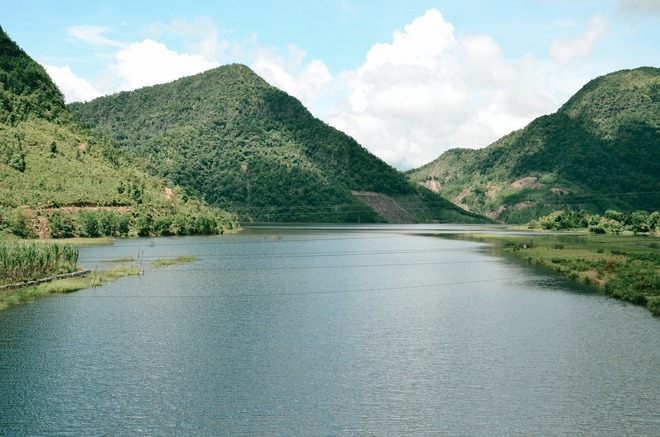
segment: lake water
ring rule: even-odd
[[[55,296],[0,312],[0,435],[444,435],[545,436],[549,435],[660,436],[660,321],[643,309],[592,293],[561,278],[493,255],[486,244],[441,237],[443,233],[461,232],[461,227],[422,227],[367,226],[354,228],[266,227],[222,237],[138,239],[119,240],[111,247],[81,248],[81,266],[107,268],[103,261],[129,256],[140,257],[144,275],[67,295]],[[198,261],[155,269],[152,260],[195,255]]]

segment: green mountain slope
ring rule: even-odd
[[[172,227],[175,219],[183,223],[194,221],[195,217],[205,217],[214,223],[202,230],[221,231],[236,224],[228,215],[197,200],[186,198],[181,188],[166,184],[136,168],[108,141],[80,126],[76,118],[65,106],[63,97],[42,66],[34,61],[0,28],[0,234],[9,232],[25,237],[50,234],[55,220],[59,226],[64,222],[66,228],[59,236],[139,233],[143,234],[195,233],[199,230],[194,227]],[[98,229],[101,215],[107,220],[121,221],[121,229],[109,225],[104,229]],[[157,220],[160,227],[153,226]]]
[[[630,210],[643,209],[651,211],[660,207],[660,68],[646,67],[616,72],[590,81],[554,114],[537,118],[526,127],[504,137],[486,148],[478,150],[450,150],[429,164],[408,173],[410,179],[433,188],[446,198],[470,210],[510,223],[521,223],[562,208],[580,208],[600,213],[607,209]]]
[[[69,106],[85,123],[101,134],[111,137],[149,172],[168,179],[205,197],[208,202],[238,213],[240,218],[247,221],[368,222],[387,220],[351,192],[375,192],[389,196],[401,196],[414,206],[409,221],[479,221],[483,218],[467,214],[438,196],[436,202],[428,202],[423,190],[408,181],[406,177],[370,153],[351,138],[313,117],[299,101],[269,84],[244,65],[228,65],[170,83],[117,94]]]

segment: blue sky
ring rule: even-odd
[[[86,100],[102,95],[165,82],[234,61],[246,64],[272,84],[300,99],[315,115],[357,139],[361,144],[392,165],[404,169],[423,165],[451,147],[484,147],[509,132],[524,126],[535,117],[553,112],[591,78],[617,70],[645,66],[660,67],[660,0],[510,0],[506,1],[446,0],[373,0],[203,1],[66,1],[27,0],[18,3],[0,0],[0,26],[33,58],[44,65],[69,101]]]

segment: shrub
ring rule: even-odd
[[[73,217],[69,214],[65,214],[55,210],[48,219],[49,223],[51,236],[54,238],[70,238],[76,236],[76,223]]]
[[[81,210],[78,214],[80,226],[81,226],[81,235],[84,236],[93,238],[101,236],[100,231],[99,222],[95,211],[87,211]]]
[[[13,210],[8,217],[9,229],[13,234],[21,238],[36,238],[38,234],[35,227],[36,215],[31,209],[26,206],[22,206]]]

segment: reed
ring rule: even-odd
[[[70,246],[53,243],[20,242],[16,241],[0,241],[0,285],[8,284],[38,279],[64,273],[69,273],[77,270],[78,250]]]

